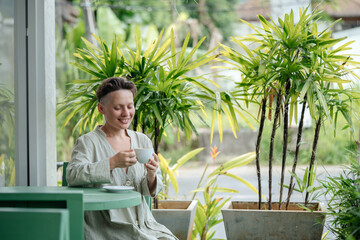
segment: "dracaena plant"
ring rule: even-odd
[[[157,39],[146,47],[142,46],[142,40],[137,33],[136,40],[136,49],[131,49],[125,42],[114,37],[111,48],[97,36],[98,47],[83,38],[86,48],[76,50],[78,51],[74,54],[80,61],[72,64],[89,75],[90,79],[73,81],[73,85],[64,100],[59,106],[57,114],[67,114],[64,125],[75,116],[79,119],[74,129],[81,131],[93,129],[96,125],[102,122],[102,117],[97,111],[96,106],[97,102],[95,91],[103,79],[114,76],[126,76],[136,84],[138,91],[135,101],[136,113],[133,124],[134,129],[141,130],[152,135],[155,151],[158,152],[158,147],[165,128],[169,125],[179,131],[183,131],[188,138],[192,132],[197,133],[195,127],[192,123],[192,117],[196,116],[204,123],[206,118],[205,107],[210,105],[213,112],[211,123],[213,133],[216,117],[218,121],[219,131],[222,137],[222,114],[225,114],[232,127],[234,134],[238,128],[236,113],[240,113],[240,106],[237,102],[237,97],[228,92],[216,90],[219,86],[203,76],[194,76],[193,70],[197,68],[208,64],[218,56],[212,54],[215,48],[199,56],[196,53],[205,38],[201,39],[195,47],[188,47],[190,33],[185,39],[180,50],[175,48],[175,37],[172,30],[169,37],[163,40],[163,30]]]
[[[159,163],[163,179],[164,189],[163,193],[159,193],[159,198],[166,199],[170,198],[169,193],[169,189],[170,185],[172,185],[176,195],[178,192],[179,186],[177,180],[178,169],[182,166],[187,162],[193,158],[205,148],[198,148],[196,149],[192,150],[182,156],[178,159],[177,159],[175,163],[170,159],[164,158],[166,157],[159,153]]]
[[[215,48],[199,56],[196,53],[205,38],[201,39],[193,48],[188,47],[191,34],[188,34],[179,50],[175,48],[175,36],[172,30],[169,38],[163,39],[163,30],[157,39],[152,42],[148,47],[143,47],[139,32],[136,36],[136,49],[132,49],[123,41],[119,40],[115,37],[110,48],[102,39],[96,37],[99,46],[95,46],[83,38],[86,48],[78,49],[75,55],[80,61],[73,65],[87,73],[92,78],[84,80],[74,80],[73,85],[64,100],[59,106],[57,114],[67,114],[64,125],[75,116],[79,119],[74,129],[79,131],[90,130],[102,122],[102,115],[97,112],[97,101],[95,92],[100,83],[106,78],[116,76],[126,76],[136,84],[138,93],[134,100],[136,112],[133,123],[133,128],[152,135],[155,153],[159,153],[159,143],[166,127],[170,126],[176,128],[179,136],[179,131],[183,131],[189,139],[192,132],[197,133],[196,129],[192,122],[192,117],[197,116],[201,121],[205,122],[206,115],[205,106],[210,106],[213,112],[211,122],[211,131],[213,136],[215,121],[217,117],[220,137],[222,141],[222,113],[226,115],[235,136],[238,129],[236,112],[243,116],[240,111],[241,107],[237,101],[238,97],[231,92],[221,91],[216,83],[202,76],[194,76],[194,69],[210,64],[217,56],[212,54]],[[157,199],[155,199],[155,208],[157,208]]]
[[[232,169],[246,165],[255,159],[255,152],[250,152],[227,161],[219,166],[205,177],[205,175],[208,169],[208,162],[205,166],[204,170],[197,187],[193,192],[192,199],[195,199],[196,194],[200,191],[203,195],[204,203],[203,205],[199,199],[195,219],[195,225],[193,230],[192,239],[213,239],[215,232],[213,228],[224,220],[221,217],[221,209],[231,198],[216,198],[215,194],[219,192],[235,193],[239,192],[234,189],[218,186],[217,182],[218,176],[226,176],[234,179],[240,182],[255,192],[258,193],[257,189],[249,182],[243,178],[232,173],[231,172]],[[220,153],[216,146],[211,148],[210,154],[215,164],[216,159]]]
[[[360,238],[360,217],[359,219],[360,211],[360,164],[355,159],[351,159],[351,165],[344,170],[338,177],[328,177],[325,182],[323,180],[322,185],[326,190],[324,194],[328,199],[328,215],[330,216],[329,225],[330,229],[337,237],[337,239],[347,239],[351,240]]]
[[[262,16],[258,16],[262,26],[256,26],[244,21],[243,22],[253,29],[254,33],[244,37],[233,37],[232,40],[238,49],[223,45],[221,53],[224,57],[223,61],[231,66],[227,68],[239,71],[242,76],[242,80],[236,84],[239,91],[247,95],[245,101],[255,101],[260,107],[260,123],[256,145],[256,164],[258,180],[259,198],[259,210],[261,206],[261,172],[259,159],[261,139],[267,112],[272,125],[272,129],[269,150],[269,209],[271,209],[272,195],[272,168],[274,144],[274,139],[279,123],[282,123],[283,131],[283,140],[282,167],[280,185],[280,208],[282,203],[288,137],[288,124],[293,118],[297,121],[297,108],[300,104],[302,109],[300,116],[295,155],[293,163],[292,173],[295,173],[302,135],[303,121],[306,107],[308,107],[311,115],[316,122],[312,152],[309,163],[309,172],[311,172],[316,156],[316,150],[322,121],[327,120],[336,124],[339,114],[343,115],[349,127],[351,124],[351,110],[352,92],[342,86],[351,82],[347,77],[352,74],[356,77],[349,65],[357,65],[349,55],[341,54],[344,50],[349,50],[351,42],[343,42],[344,38],[332,38],[330,29],[336,22],[323,31],[318,31],[318,19],[321,12],[317,10],[309,13],[309,7],[305,9],[300,9],[298,21],[296,23],[293,11],[289,14],[285,14],[283,19],[279,18],[277,24],[273,19],[267,20]],[[294,184],[291,176],[287,201],[288,205]],[[309,202],[307,193],[305,203]],[[255,47],[251,50],[249,46]]]

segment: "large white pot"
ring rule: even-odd
[[[325,219],[325,208],[320,203],[311,203],[311,207],[307,206],[313,211],[308,211],[298,206],[298,203],[291,203],[288,210],[279,210],[279,203],[272,203],[272,210],[266,210],[269,204],[263,203],[262,210],[258,210],[258,202],[248,202],[230,201],[222,208],[222,212],[227,239],[236,240],[250,240],[257,239],[261,240],[272,239],[283,239],[300,240],[304,239],[309,240],[320,240],[322,236]],[[282,208],[286,206],[284,203]]]
[[[153,216],[158,222],[164,225],[176,236],[181,240],[190,240],[191,238],[194,220],[196,214],[197,200],[190,201],[166,200],[160,200],[158,203],[158,209],[152,209]]]

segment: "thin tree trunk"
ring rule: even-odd
[[[262,136],[265,119],[266,109],[266,97],[264,97],[261,104],[262,111],[261,112],[261,117],[259,130],[257,138],[256,147],[256,164],[258,183],[258,199],[259,197],[258,205],[259,203],[258,208],[261,209],[261,196],[262,198],[261,189],[261,176],[259,159],[260,149],[261,138]]]
[[[295,174],[298,158],[299,151],[300,147],[301,139],[302,139],[303,125],[305,115],[306,103],[307,96],[305,95],[300,118],[299,124],[297,137],[295,154],[293,163],[292,172],[294,174]],[[288,195],[286,205],[286,209],[287,211],[290,202],[290,198],[294,187],[293,180],[293,175],[291,175],[290,180],[289,188],[288,191]]]
[[[279,91],[277,95],[276,104],[275,115],[273,121],[273,125],[272,129],[270,145],[269,156],[269,201],[269,210],[273,209],[272,208],[272,168],[273,158],[274,142],[277,126],[277,121],[279,117],[280,110],[281,104],[281,92]]]
[[[146,134],[146,124],[144,123],[142,123],[142,133]]]
[[[321,123],[321,116],[320,116],[317,122],[314,137],[312,149],[312,153],[309,166],[309,170],[307,182],[307,188],[309,187],[310,183],[310,179],[311,173],[314,163],[316,155],[317,145],[320,131]],[[305,202],[305,207],[308,203],[309,199],[309,193],[310,192],[306,191]]]
[[[136,131],[137,130],[138,120],[137,116],[139,116],[135,113],[133,120],[133,130]]]
[[[290,89],[291,85],[290,80],[288,80],[285,87],[286,91],[285,96],[284,111],[283,130],[283,149],[281,177],[280,188],[279,207],[280,210],[281,208],[282,203],[282,199],[284,180],[285,171],[286,161],[287,151],[288,131],[288,123],[289,107]]]
[[[214,48],[219,44],[217,43],[222,42],[223,38],[223,36],[219,28],[217,28],[214,22],[209,14],[209,11],[206,4],[206,0],[199,0],[197,7],[198,5],[199,19],[201,24],[207,28],[210,34],[209,45],[209,50]],[[211,68],[212,76],[213,80],[216,81],[217,76],[215,68]],[[214,53],[219,53],[217,48]],[[216,64],[216,60],[215,62],[212,64]]]
[[[154,125],[154,150],[156,154],[158,154],[159,138],[159,125],[158,121],[155,116]],[[157,209],[158,209],[158,199],[156,196],[154,199],[154,208]]]
[[[155,117],[154,124],[154,150],[156,154],[158,154],[159,140],[159,132],[160,132],[158,120]]]
[[[85,26],[86,32],[86,39],[95,45],[97,45],[97,41],[96,40],[92,35],[93,34],[97,35],[95,20],[93,12],[91,6],[91,2],[88,0],[82,0],[83,13],[84,17]]]

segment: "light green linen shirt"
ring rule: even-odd
[[[116,168],[110,171],[109,158],[116,154],[106,138],[106,134],[101,129],[98,125],[95,130],[84,135],[78,138],[73,150],[71,160],[67,167],[66,176],[69,186],[101,187],[105,185],[127,186],[132,186],[143,195],[150,196],[146,174],[147,172],[143,164],[138,163],[128,168],[127,174],[123,168]],[[104,211],[85,211],[85,239],[104,240],[120,239],[124,240],[129,239],[139,240],[168,239],[177,239],[166,227],[156,222],[143,196],[142,201],[140,205],[131,208],[115,209]],[[131,139],[131,149],[136,148],[147,148],[152,147],[152,142],[146,135],[130,130],[126,130]],[[162,177],[159,167],[156,178],[156,183],[155,196],[162,190]]]

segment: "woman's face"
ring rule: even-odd
[[[131,91],[122,89],[122,90],[113,91],[105,96],[98,105],[98,109],[100,113],[104,115],[106,122],[105,124],[114,129],[127,129],[130,125],[132,120],[135,113],[134,103],[133,99],[133,95]]]

